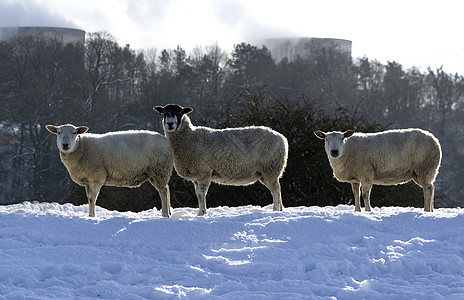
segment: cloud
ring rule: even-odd
[[[71,27],[75,28],[76,24],[62,16],[54,13],[47,7],[38,3],[38,2],[31,0],[16,1],[4,0],[0,0],[0,27],[36,26],[65,27]]]
[[[164,21],[166,17],[166,12],[170,2],[163,0],[132,0],[128,1],[125,1],[125,11],[127,15],[131,21],[138,24],[142,28],[156,24],[161,25]]]
[[[0,26],[6,27],[13,26],[42,26],[79,28],[88,32],[103,31],[109,32],[122,44],[129,44],[137,49],[154,47],[167,48],[175,48],[178,44],[188,49],[199,46],[217,43],[222,47],[230,48],[234,44],[242,42],[256,42],[268,38],[295,36],[289,29],[270,24],[268,20],[257,19],[256,10],[250,10],[250,4],[244,0],[200,0],[196,1],[184,0],[83,0],[75,1],[53,0],[0,0]]]
[[[213,1],[213,10],[219,23],[224,25],[230,28],[230,30],[236,31],[240,41],[252,42],[261,41],[269,38],[292,37],[296,36],[295,32],[287,28],[276,26],[258,19],[251,11],[249,6],[244,1],[232,0]],[[266,9],[265,5],[263,9]]]

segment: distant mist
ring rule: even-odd
[[[300,37],[296,33],[286,28],[277,27],[267,24],[263,24],[250,13],[243,1],[231,0],[212,1],[213,10],[219,22],[234,30],[239,33],[241,40],[247,42],[256,42],[271,38],[277,38]]]
[[[125,43],[129,43],[139,48],[155,47],[170,48],[180,45],[188,49],[199,45],[217,42],[221,47],[230,48],[234,43],[245,42],[256,44],[270,38],[278,38],[301,37],[289,29],[280,27],[265,23],[251,12],[244,0],[215,0],[208,3],[191,4],[187,5],[181,1],[153,0],[122,0],[110,5],[108,0],[89,4],[88,13],[79,15],[79,19],[74,19],[80,7],[84,8],[83,3],[69,6],[75,10],[66,15],[62,7],[54,1],[22,0],[0,0],[0,27],[40,26],[45,27],[68,27],[90,31],[107,31]],[[196,23],[203,12],[209,13],[212,19],[210,27],[220,26],[224,31],[211,32],[200,22]],[[185,28],[177,26],[181,19],[183,24],[191,24]]]

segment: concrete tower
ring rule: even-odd
[[[280,62],[285,57],[291,62],[297,55],[304,56],[311,52],[311,48],[320,46],[331,47],[335,47],[350,57],[351,57],[351,52],[352,42],[348,40],[328,38],[309,38],[305,37],[301,38],[279,38],[267,39],[260,42],[268,48],[276,62]]]
[[[58,27],[0,27],[0,40],[5,41],[20,37],[30,36],[42,38],[61,39],[63,43],[84,43],[85,39],[85,31],[79,29]]]

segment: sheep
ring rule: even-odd
[[[168,183],[172,172],[174,158],[172,148],[164,136],[156,132],[131,130],[127,131],[112,132],[101,134],[85,133],[90,129],[86,126],[76,126],[69,124],[60,126],[47,125],[46,129],[57,136],[57,143],[61,160],[67,169],[72,180],[78,184],[85,187],[89,205],[89,217],[95,217],[95,204],[102,186],[137,187],[148,180],[157,190],[160,196],[162,205],[162,217],[171,217],[170,193]]]
[[[207,212],[206,205],[206,195],[211,182],[227,185],[243,186],[253,184],[258,180],[270,190],[273,198],[273,211],[282,211],[283,207],[279,180],[283,174],[286,165],[288,154],[288,143],[286,138],[281,134],[267,127],[257,126],[236,128],[216,129],[205,127],[194,126],[187,114],[194,110],[189,107],[185,107],[175,104],[168,104],[163,107],[155,105],[154,110],[163,115],[163,125],[165,133],[174,151],[174,166],[178,174],[183,178],[192,181],[194,185],[199,207],[198,216],[202,216]]]
[[[419,129],[404,129],[400,130],[391,130],[375,133],[356,133],[352,130],[342,132],[336,131],[325,133],[319,130],[314,132],[317,137],[325,140],[325,149],[335,178],[341,182],[350,182],[355,200],[355,211],[361,211],[360,198],[361,189],[365,205],[365,211],[371,211],[370,194],[373,184],[384,185],[393,185],[402,184],[412,180],[423,189],[424,199],[424,210],[428,212],[433,211],[434,183],[440,166],[442,155],[440,143],[436,137],[429,132]]]

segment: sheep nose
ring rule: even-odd
[[[63,142],[62,147],[64,150],[68,150],[69,146],[69,144],[68,143],[64,143]]]
[[[331,150],[331,153],[332,157],[338,157],[339,153],[339,151],[337,150]]]
[[[168,122],[167,124],[169,128],[173,127],[174,123],[175,122]]]

